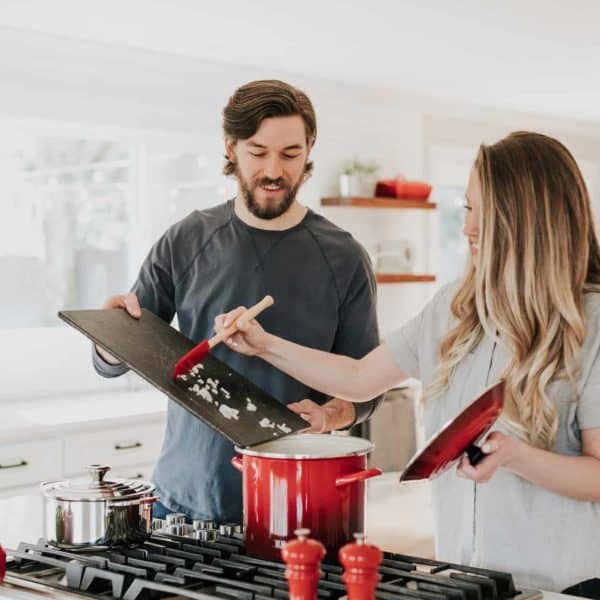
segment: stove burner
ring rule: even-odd
[[[16,586],[50,588],[92,598],[112,597],[124,600],[153,600],[159,598],[188,598],[198,600],[220,598],[224,600],[285,600],[289,598],[288,585],[284,575],[285,565],[245,555],[243,536],[232,526],[224,530],[228,535],[216,532],[214,540],[205,540],[155,531],[145,542],[126,548],[93,548],[83,552],[66,551],[55,548],[42,539],[36,544],[21,543],[17,549],[8,551],[6,582]],[[532,590],[517,590],[510,574],[386,552],[379,571],[381,578],[375,595],[378,600],[541,600],[542,593]],[[318,598],[335,600],[347,594],[342,579],[342,566],[322,563],[323,576],[318,585]]]

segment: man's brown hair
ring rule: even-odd
[[[302,91],[282,81],[276,80],[259,80],[243,85],[234,92],[223,111],[223,128],[225,136],[234,141],[249,139],[256,133],[264,119],[275,117],[283,117],[299,115],[304,121],[307,145],[310,150],[315,141],[317,132],[316,118],[313,106],[307,95]],[[223,172],[226,176],[235,173],[235,165],[227,156]],[[313,167],[312,160],[306,164],[305,174],[310,174]]]

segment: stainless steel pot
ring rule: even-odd
[[[154,495],[155,486],[148,482],[140,480],[115,479],[111,481],[103,479],[110,467],[101,465],[92,465],[87,468],[91,478],[84,480],[65,480],[41,483],[41,488],[45,498],[46,523],[45,530],[47,541],[63,548],[70,548],[94,545],[103,545],[110,546],[139,540],[151,531],[151,504],[159,498]]]

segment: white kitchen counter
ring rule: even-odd
[[[153,389],[139,391],[112,391],[107,393],[70,395],[0,403],[0,442],[19,440],[26,440],[59,432],[79,431],[100,426],[122,425],[124,419],[135,417],[137,422],[155,418],[166,411],[167,399],[165,395]]]
[[[366,529],[369,540],[376,545],[389,551],[423,557],[434,558],[434,524],[430,486],[428,482],[412,482],[400,484],[398,481],[399,473],[391,472],[367,481],[367,496]]]

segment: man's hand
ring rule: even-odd
[[[481,449],[487,456],[482,460],[476,466],[472,466],[466,456],[462,457],[457,468],[457,473],[459,476],[471,479],[479,483],[487,482],[493,476],[497,469],[503,467],[510,468],[511,463],[519,453],[519,451],[525,443],[517,438],[505,434],[498,431],[494,431],[488,435]]]
[[[335,398],[322,405],[320,405],[311,400],[307,399],[287,405],[290,410],[298,414],[309,423],[311,427],[307,432],[325,433],[326,432],[345,428],[353,424],[356,417],[356,411],[353,403]]]
[[[110,296],[104,303],[101,308],[106,309],[125,308],[128,314],[137,319],[141,317],[141,310],[137,296],[133,293],[127,293],[129,294]],[[116,365],[122,362],[97,345],[96,346],[96,350],[103,359],[110,364]]]

